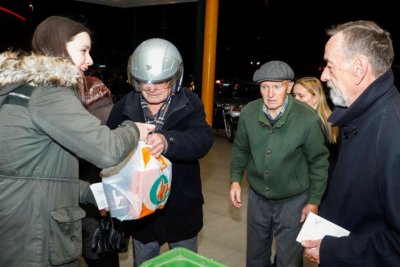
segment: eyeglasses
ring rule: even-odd
[[[140,90],[144,90],[144,91],[152,89],[155,90],[163,90],[170,89],[170,82],[168,81],[163,81],[165,82],[153,83],[140,83]]]

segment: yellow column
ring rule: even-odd
[[[215,71],[216,55],[217,31],[218,21],[218,8],[219,0],[206,0],[205,21],[204,37],[203,60],[203,75],[202,80],[201,97],[205,107],[206,119],[209,125],[212,126],[214,93]]]

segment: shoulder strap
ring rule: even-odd
[[[0,106],[4,104],[11,104],[24,106],[28,106],[29,100],[34,88],[34,87],[27,84],[17,87],[7,87],[0,90]]]
[[[0,90],[0,106],[2,105],[4,101],[8,96],[9,93],[12,92],[18,88],[19,87],[5,87]]]

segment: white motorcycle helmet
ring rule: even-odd
[[[143,42],[138,46],[130,57],[127,66],[128,78],[129,82],[133,85],[136,91],[140,91],[139,83],[152,84],[168,81],[170,81],[171,85],[171,93],[176,93],[180,90],[182,82],[184,69],[182,59],[180,54],[176,47],[170,42],[166,40],[158,38],[152,38],[154,39],[149,39]]]

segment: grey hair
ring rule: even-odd
[[[328,36],[332,36],[340,32],[344,35],[344,50],[348,59],[352,59],[357,55],[361,54],[367,57],[370,63],[373,74],[378,77],[387,71],[392,65],[394,58],[394,50],[390,33],[384,30],[373,21],[359,20],[361,21],[353,21],[342,24],[329,29],[326,31]]]

